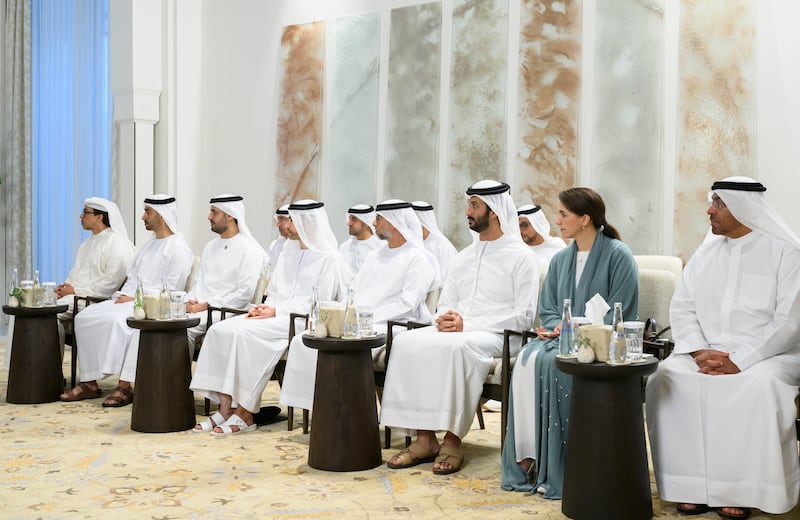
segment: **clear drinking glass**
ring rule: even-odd
[[[643,341],[644,323],[640,321],[627,321],[623,323],[623,327],[625,342],[627,353],[627,359],[631,361],[637,361],[643,359]]]
[[[358,330],[358,335],[362,337],[374,335],[373,326],[373,313],[372,308],[361,306],[357,308]]]
[[[182,319],[186,318],[186,291],[172,291],[170,294],[170,314],[169,318],[174,319]]]
[[[53,306],[57,304],[57,296],[55,292],[56,282],[45,282],[42,284],[43,296],[43,306]]]

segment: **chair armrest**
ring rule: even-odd
[[[207,323],[209,327],[213,323],[212,314],[215,310],[220,313],[220,320],[223,320],[227,318],[227,314],[232,314],[237,315],[241,314],[245,314],[249,311],[246,309],[241,309],[226,307],[220,307],[208,305],[207,310]]]
[[[73,304],[73,316],[78,313],[82,309],[79,305],[80,302],[84,302],[83,308],[84,308],[93,303],[97,303],[105,301],[110,298],[88,295],[84,296],[74,295]]]
[[[308,321],[308,317],[309,317],[307,313],[290,313],[289,334],[289,341],[291,342],[292,338],[296,335],[296,329],[295,320],[300,319],[305,320],[307,326]]]

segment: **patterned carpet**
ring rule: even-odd
[[[231,519],[259,517],[280,519],[315,518],[518,518],[561,519],[560,503],[525,494],[506,492],[500,489],[499,413],[486,413],[486,431],[476,425],[465,440],[466,463],[461,472],[445,477],[433,476],[430,464],[396,472],[383,465],[365,472],[335,473],[314,470],[306,464],[308,440],[299,427],[288,433],[285,419],[247,434],[219,439],[194,433],[144,434],[130,431],[130,408],[101,409],[99,399],[73,403],[53,403],[37,405],[13,405],[5,403],[7,371],[1,371],[0,382],[0,518],[74,518]],[[653,498],[654,513],[656,518],[678,518],[673,505]],[[278,386],[271,383],[264,395],[263,405],[276,405]],[[401,448],[404,440],[396,435],[391,449],[382,451],[384,461]],[[798,509],[781,516],[754,514],[752,518],[799,519]],[[115,380],[103,381],[105,393],[114,388]],[[713,512],[696,518],[719,518]],[[199,415],[203,402],[198,399],[195,404]]]

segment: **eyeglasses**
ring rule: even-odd
[[[710,207],[714,206],[713,207],[718,210],[725,209],[727,208],[727,205],[720,199],[713,199],[708,201],[709,208]]]
[[[92,210],[88,210],[84,209],[82,212],[82,215],[97,215],[98,213]]]

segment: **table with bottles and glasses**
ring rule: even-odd
[[[625,519],[652,519],[652,505],[644,426],[641,378],[655,371],[658,361],[651,356],[640,361],[618,366],[599,362],[583,364],[574,359],[556,359],[557,369],[572,376],[572,394],[570,403],[569,428],[566,449],[562,511],[567,517],[580,520]]]
[[[37,404],[57,401],[64,388],[64,379],[62,371],[62,360],[57,321],[57,315],[67,311],[69,305],[57,305],[37,307],[13,306],[3,305],[3,313],[15,317],[13,336],[11,340],[12,349],[9,369],[6,402],[17,404]]]
[[[196,423],[193,394],[189,387],[191,380],[191,364],[186,329],[199,324],[200,318],[167,319],[161,320],[127,318],[127,325],[140,330],[139,346],[137,363],[135,392],[131,414],[131,430],[147,433],[159,433],[181,431],[193,428]]]
[[[382,463],[372,356],[371,349],[383,345],[386,339],[385,334],[352,338],[319,338],[303,333],[302,340],[305,345],[318,351],[308,463],[313,468],[331,471],[357,471],[375,468]]]

